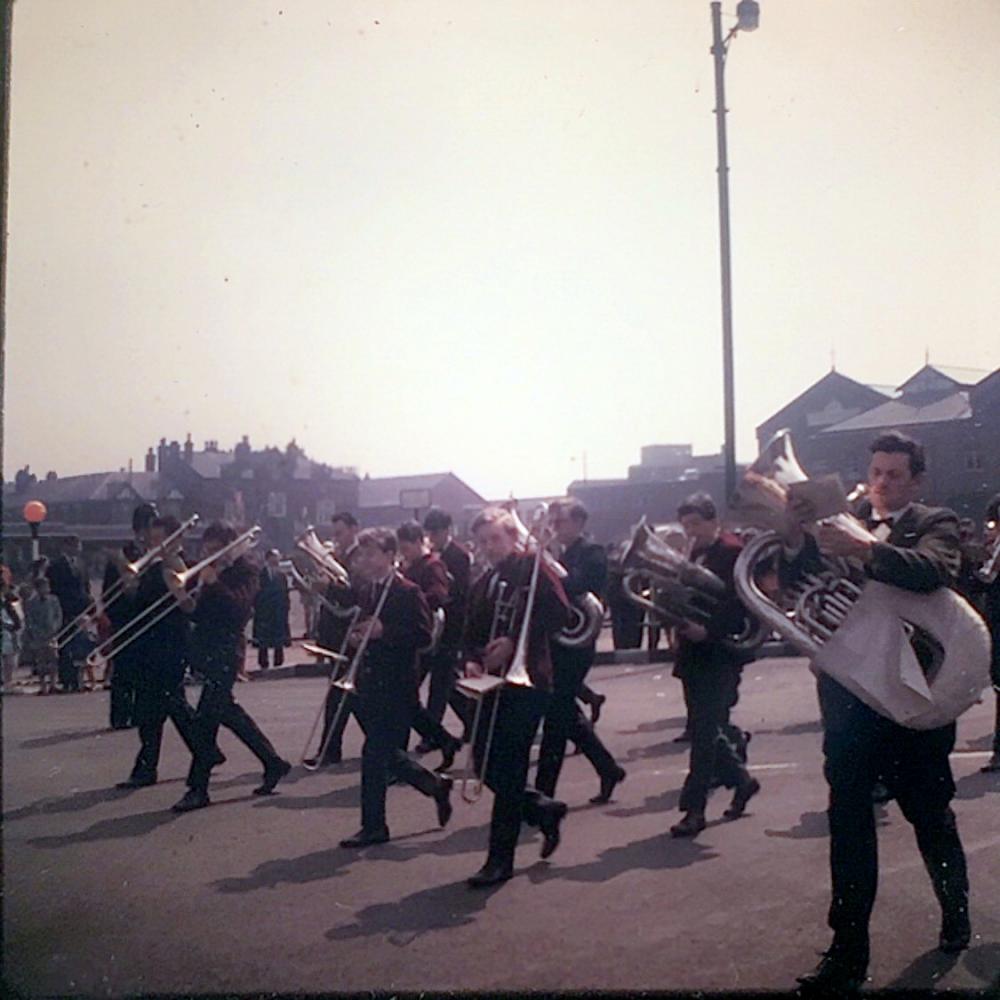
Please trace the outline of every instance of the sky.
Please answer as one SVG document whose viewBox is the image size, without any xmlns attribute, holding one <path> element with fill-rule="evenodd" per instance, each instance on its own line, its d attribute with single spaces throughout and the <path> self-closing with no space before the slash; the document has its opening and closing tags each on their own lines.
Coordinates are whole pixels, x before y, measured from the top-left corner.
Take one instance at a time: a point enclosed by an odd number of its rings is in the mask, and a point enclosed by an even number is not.
<svg viewBox="0 0 1000 1000">
<path fill-rule="evenodd" d="M 723 436 L 718 208 L 710 8 L 703 0 L 393 0 L 17 0 L 13 32 L 4 404 L 4 478 L 23 465 L 64 475 L 121 468 L 161 438 L 282 446 L 294 437 L 312 458 L 377 476 L 451 470 L 487 497 L 558 494 L 576 477 L 623 477 L 644 443 L 692 443 L 698 453 L 718 450 Z M 755 427 L 832 367 L 865 383 L 898 384 L 929 360 L 984 369 L 1000 367 L 1000 186 L 999 4 L 993 0 L 761 0 L 760 30 L 733 39 L 727 65 L 738 459 L 755 457 Z"/>
</svg>

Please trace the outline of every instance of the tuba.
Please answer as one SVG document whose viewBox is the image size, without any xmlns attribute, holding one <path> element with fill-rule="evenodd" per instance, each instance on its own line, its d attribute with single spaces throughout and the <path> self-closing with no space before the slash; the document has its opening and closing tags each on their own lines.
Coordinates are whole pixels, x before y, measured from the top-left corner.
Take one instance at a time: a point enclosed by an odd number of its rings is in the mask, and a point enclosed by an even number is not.
<svg viewBox="0 0 1000 1000">
<path fill-rule="evenodd" d="M 821 563 L 775 597 L 764 592 L 758 580 L 762 568 L 781 556 L 784 544 L 780 529 L 790 486 L 809 480 L 796 459 L 788 430 L 777 433 L 748 472 L 737 494 L 736 504 L 751 520 L 768 528 L 752 539 L 739 555 L 734 572 L 737 593 L 750 610 L 812 662 L 874 710 L 901 725 L 918 730 L 934 728 L 950 723 L 977 701 L 989 681 L 990 639 L 982 619 L 961 596 L 945 586 L 929 593 L 915 593 L 865 578 L 862 570 L 847 560 L 821 557 Z M 848 513 L 837 512 L 828 519 L 854 532 L 868 534 L 866 528 Z"/>
<path fill-rule="evenodd" d="M 586 646 L 596 641 L 603 626 L 604 616 L 604 608 L 599 596 L 589 592 L 570 598 L 570 622 L 553 637 L 557 643 L 568 648 L 577 648 Z M 531 551 L 533 546 L 540 544 L 520 518 L 515 510 L 508 510 L 517 530 L 519 544 L 527 551 Z M 567 577 L 567 570 L 546 547 L 541 546 L 542 559 L 555 576 L 562 580 Z M 539 519 L 547 513 L 547 507 L 543 504 L 536 513 Z"/>
<path fill-rule="evenodd" d="M 688 620 L 704 625 L 708 623 L 714 610 L 726 594 L 725 584 L 718 576 L 706 568 L 691 561 L 658 536 L 644 516 L 636 526 L 621 561 L 624 572 L 623 587 L 628 598 L 665 624 L 674 626 Z M 742 631 L 723 640 L 723 644 L 733 652 L 746 653 L 758 648 L 766 638 L 770 630 L 759 621 L 751 616 Z M 651 594 L 648 598 L 644 591 L 647 584 L 651 584 Z"/>
</svg>

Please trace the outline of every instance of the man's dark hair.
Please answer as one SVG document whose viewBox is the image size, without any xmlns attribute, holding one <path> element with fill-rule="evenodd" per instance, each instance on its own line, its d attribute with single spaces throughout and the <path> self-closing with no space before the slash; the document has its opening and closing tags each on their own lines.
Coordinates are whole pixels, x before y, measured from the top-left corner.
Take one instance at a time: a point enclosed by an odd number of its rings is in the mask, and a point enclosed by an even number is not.
<svg viewBox="0 0 1000 1000">
<path fill-rule="evenodd" d="M 397 539 L 402 542 L 413 543 L 419 543 L 424 541 L 424 530 L 418 522 L 414 520 L 410 520 L 403 523 L 396 532 Z"/>
<path fill-rule="evenodd" d="M 213 541 L 220 543 L 224 546 L 235 540 L 238 536 L 236 530 L 228 521 L 220 520 L 216 520 L 207 525 L 202 535 L 202 542 Z"/>
<path fill-rule="evenodd" d="M 912 477 L 916 477 L 922 474 L 926 468 L 926 462 L 923 446 L 913 439 L 898 431 L 894 430 L 878 436 L 870 445 L 869 449 L 873 456 L 876 452 L 889 453 L 906 453 L 909 457 L 909 466 Z"/>
<path fill-rule="evenodd" d="M 428 531 L 448 530 L 452 527 L 453 521 L 452 516 L 440 507 L 431 507 L 427 512 L 424 518 L 423 525 L 424 529 Z"/>
<path fill-rule="evenodd" d="M 74 548 L 81 543 L 78 535 L 68 535 L 62 538 L 61 543 L 62 547 L 66 549 Z"/>
<path fill-rule="evenodd" d="M 995 522 L 1000 520 L 1000 493 L 996 493 L 988 502 L 985 509 L 985 520 L 988 522 Z"/>
<path fill-rule="evenodd" d="M 171 515 L 162 515 L 154 518 L 149 527 L 159 527 L 164 529 L 164 533 L 167 537 L 180 529 L 180 521 L 175 517 Z"/>
<path fill-rule="evenodd" d="M 581 525 L 585 525 L 589 515 L 589 513 L 585 505 L 581 501 L 574 499 L 555 501 L 552 505 L 557 513 L 562 512 L 571 520 Z"/>
<path fill-rule="evenodd" d="M 717 516 L 717 508 L 711 496 L 704 492 L 697 492 L 688 496 L 677 509 L 678 519 L 690 514 L 697 514 L 706 520 L 715 520 Z"/>
<path fill-rule="evenodd" d="M 394 555 L 397 551 L 396 534 L 389 528 L 369 528 L 360 532 L 357 537 L 357 543 L 359 547 L 372 546 L 387 554 Z"/>
<path fill-rule="evenodd" d="M 331 518 L 331 523 L 342 522 L 347 528 L 356 529 L 359 523 L 356 517 L 348 511 L 336 512 Z"/>
<path fill-rule="evenodd" d="M 134 533 L 148 529 L 152 522 L 158 515 L 155 505 L 150 503 L 144 503 L 137 506 L 133 512 L 132 521 L 132 527 Z"/>
</svg>

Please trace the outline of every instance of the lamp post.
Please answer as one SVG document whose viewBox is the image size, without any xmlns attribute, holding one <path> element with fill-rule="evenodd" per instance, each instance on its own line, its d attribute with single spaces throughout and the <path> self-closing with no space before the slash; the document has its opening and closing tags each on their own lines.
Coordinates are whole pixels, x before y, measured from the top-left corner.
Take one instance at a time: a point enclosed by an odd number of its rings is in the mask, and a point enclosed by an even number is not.
<svg viewBox="0 0 1000 1000">
<path fill-rule="evenodd" d="M 737 6 L 737 22 L 723 38 L 721 22 L 721 2 L 710 3 L 713 34 L 712 54 L 714 59 L 716 102 L 715 108 L 718 156 L 718 185 L 722 303 L 724 404 L 724 456 L 726 501 L 728 506 L 736 490 L 735 430 L 730 245 L 727 141 L 724 78 L 725 59 L 730 41 L 739 30 L 754 31 L 759 25 L 759 5 L 756 0 L 741 0 Z"/>
<path fill-rule="evenodd" d="M 24 505 L 22 512 L 24 519 L 29 525 L 31 533 L 32 562 L 36 562 L 40 556 L 38 535 L 40 526 L 47 516 L 47 508 L 41 501 L 31 500 Z"/>
</svg>

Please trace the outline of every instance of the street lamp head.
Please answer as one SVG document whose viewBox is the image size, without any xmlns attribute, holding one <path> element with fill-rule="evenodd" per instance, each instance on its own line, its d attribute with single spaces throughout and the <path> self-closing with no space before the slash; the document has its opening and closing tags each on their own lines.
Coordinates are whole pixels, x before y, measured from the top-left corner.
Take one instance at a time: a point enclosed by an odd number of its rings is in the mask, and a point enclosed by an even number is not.
<svg viewBox="0 0 1000 1000">
<path fill-rule="evenodd" d="M 32 500 L 26 503 L 23 508 L 23 517 L 29 524 L 36 525 L 44 521 L 47 515 L 47 507 L 40 501 Z"/>
<path fill-rule="evenodd" d="M 738 30 L 745 31 L 752 31 L 758 28 L 759 24 L 760 9 L 757 0 L 740 0 L 737 7 Z"/>
</svg>

